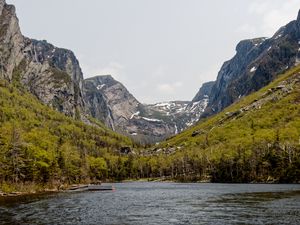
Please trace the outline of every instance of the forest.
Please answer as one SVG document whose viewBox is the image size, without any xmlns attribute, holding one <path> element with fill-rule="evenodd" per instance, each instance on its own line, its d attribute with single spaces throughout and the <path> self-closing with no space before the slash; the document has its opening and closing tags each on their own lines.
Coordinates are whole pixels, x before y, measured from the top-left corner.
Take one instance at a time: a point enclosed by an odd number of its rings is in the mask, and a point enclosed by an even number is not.
<svg viewBox="0 0 300 225">
<path fill-rule="evenodd" d="M 204 119 L 192 128 L 157 145 L 145 148 L 136 144 L 131 140 L 108 129 L 101 123 L 92 119 L 93 125 L 88 125 L 64 115 L 39 102 L 37 98 L 30 94 L 23 88 L 4 80 L 0 81 L 0 187 L 2 191 L 22 190 L 27 187 L 38 189 L 47 187 L 57 188 L 64 185 L 102 181 L 118 181 L 134 179 L 163 180 L 174 180 L 184 182 L 268 182 L 295 183 L 300 181 L 300 145 L 299 141 L 300 133 L 300 67 L 296 67 L 282 75 L 275 81 L 265 88 L 242 99 L 217 115 Z M 122 148 L 130 149 L 128 154 L 121 153 Z M 286 89 L 277 88 L 284 83 Z"/>
</svg>

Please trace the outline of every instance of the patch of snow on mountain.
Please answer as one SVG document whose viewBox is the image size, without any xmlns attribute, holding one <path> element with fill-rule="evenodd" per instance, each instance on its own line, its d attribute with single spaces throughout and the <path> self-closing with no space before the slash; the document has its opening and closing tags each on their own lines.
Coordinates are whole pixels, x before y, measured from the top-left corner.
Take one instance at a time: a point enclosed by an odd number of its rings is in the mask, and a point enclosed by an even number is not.
<svg viewBox="0 0 300 225">
<path fill-rule="evenodd" d="M 162 122 L 162 120 L 149 118 L 145 117 L 140 117 L 143 119 L 147 121 L 154 122 Z"/>
<path fill-rule="evenodd" d="M 106 85 L 104 84 L 100 85 L 99 86 L 98 84 L 97 89 L 100 90 Z"/>
<path fill-rule="evenodd" d="M 134 117 L 139 115 L 140 113 L 140 111 L 136 111 L 138 112 L 133 113 L 130 118 L 131 119 L 135 118 Z"/>
<path fill-rule="evenodd" d="M 255 66 L 251 68 L 250 71 L 252 73 L 256 71 L 257 69 Z"/>
</svg>

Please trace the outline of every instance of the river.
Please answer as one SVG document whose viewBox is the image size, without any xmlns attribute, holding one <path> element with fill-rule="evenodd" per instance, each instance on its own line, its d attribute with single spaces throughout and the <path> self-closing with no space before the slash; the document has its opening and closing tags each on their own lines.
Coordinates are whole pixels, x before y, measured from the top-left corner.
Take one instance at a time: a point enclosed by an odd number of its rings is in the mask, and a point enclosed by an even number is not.
<svg viewBox="0 0 300 225">
<path fill-rule="evenodd" d="M 63 193 L 47 195 L 10 198 L 0 203 L 0 225 L 16 224 L 63 225 L 69 224 L 73 225 L 82 224 L 86 225 L 101 224 L 113 225 L 162 224 L 211 224 L 215 225 L 240 224 L 282 224 L 293 225 L 300 224 L 300 185 L 262 184 L 196 184 L 131 182 L 133 183 L 115 183 L 116 191 L 94 192 Z"/>
</svg>

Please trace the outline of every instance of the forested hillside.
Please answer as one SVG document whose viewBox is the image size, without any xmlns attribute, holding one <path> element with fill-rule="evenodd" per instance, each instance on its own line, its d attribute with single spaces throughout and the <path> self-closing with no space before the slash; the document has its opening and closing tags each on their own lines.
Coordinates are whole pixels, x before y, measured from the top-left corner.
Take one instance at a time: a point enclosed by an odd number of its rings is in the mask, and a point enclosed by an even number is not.
<svg viewBox="0 0 300 225">
<path fill-rule="evenodd" d="M 124 147 L 132 147 L 132 141 L 111 131 L 96 121 L 94 121 L 95 125 L 87 125 L 64 115 L 39 102 L 36 98 L 24 89 L 4 80 L 0 80 L 0 184 L 3 190 L 11 186 L 17 187 L 21 184 L 31 183 L 50 186 L 55 185 L 78 183 L 102 179 L 117 179 L 122 177 L 119 167 L 124 160 L 118 153 Z"/>
<path fill-rule="evenodd" d="M 288 71 L 268 86 L 240 100 L 220 113 L 210 118 L 201 120 L 198 125 L 160 144 L 147 153 L 153 156 L 144 156 L 144 166 L 149 176 L 166 176 L 181 180 L 209 180 L 216 182 L 300 182 L 300 176 L 300 93 L 300 66 Z"/>
</svg>

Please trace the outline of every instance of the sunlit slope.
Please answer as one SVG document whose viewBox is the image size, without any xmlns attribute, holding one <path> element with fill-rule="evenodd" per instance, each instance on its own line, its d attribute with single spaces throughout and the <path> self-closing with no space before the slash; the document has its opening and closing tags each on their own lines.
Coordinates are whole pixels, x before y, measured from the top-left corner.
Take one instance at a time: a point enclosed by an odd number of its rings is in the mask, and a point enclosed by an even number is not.
<svg viewBox="0 0 300 225">
<path fill-rule="evenodd" d="M 5 81 L 0 79 L 0 184 L 3 182 L 48 182 L 67 183 L 81 182 L 88 180 L 109 178 L 113 172 L 109 167 L 110 157 L 119 152 L 120 148 L 126 146 L 132 146 L 132 142 L 128 139 L 111 131 L 95 121 L 93 126 L 82 123 L 64 115 L 41 103 L 32 95 L 21 88 L 17 88 Z"/>
<path fill-rule="evenodd" d="M 201 121 L 196 125 L 178 135 L 173 137 L 162 143 L 155 149 L 170 154 L 172 158 L 176 158 L 176 155 L 185 154 L 192 160 L 193 155 L 201 158 L 200 163 L 208 174 L 212 175 L 214 181 L 248 181 L 258 179 L 260 175 L 266 179 L 274 177 L 283 180 L 290 175 L 294 181 L 296 174 L 300 175 L 300 147 L 299 143 L 300 131 L 300 65 L 280 75 L 274 82 L 258 91 L 246 97 L 241 97 L 240 100 L 220 113 L 214 116 Z M 247 178 L 243 179 L 242 173 L 238 174 L 238 170 L 246 172 L 249 171 Z M 237 167 L 232 170 L 232 166 Z M 287 168 L 291 168 L 289 172 Z"/>
</svg>

